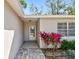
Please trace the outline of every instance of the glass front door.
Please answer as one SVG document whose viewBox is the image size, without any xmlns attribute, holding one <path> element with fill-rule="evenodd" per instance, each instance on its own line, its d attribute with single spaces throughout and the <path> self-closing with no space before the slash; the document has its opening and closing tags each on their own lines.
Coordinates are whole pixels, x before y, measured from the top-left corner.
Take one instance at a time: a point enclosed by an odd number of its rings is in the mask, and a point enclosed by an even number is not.
<svg viewBox="0 0 79 59">
<path fill-rule="evenodd" d="M 32 25 L 30 26 L 29 27 L 29 40 L 36 40 L 36 26 Z"/>
</svg>

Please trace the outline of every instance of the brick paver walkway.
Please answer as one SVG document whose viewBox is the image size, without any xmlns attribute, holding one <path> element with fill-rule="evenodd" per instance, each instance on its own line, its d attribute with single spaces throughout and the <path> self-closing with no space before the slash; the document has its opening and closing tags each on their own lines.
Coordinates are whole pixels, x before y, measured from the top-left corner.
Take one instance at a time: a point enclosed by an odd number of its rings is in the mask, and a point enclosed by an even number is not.
<svg viewBox="0 0 79 59">
<path fill-rule="evenodd" d="M 46 59 L 40 48 L 38 48 L 37 44 L 33 42 L 34 43 L 30 42 L 25 42 L 19 50 L 15 58 L 16 59 Z"/>
</svg>

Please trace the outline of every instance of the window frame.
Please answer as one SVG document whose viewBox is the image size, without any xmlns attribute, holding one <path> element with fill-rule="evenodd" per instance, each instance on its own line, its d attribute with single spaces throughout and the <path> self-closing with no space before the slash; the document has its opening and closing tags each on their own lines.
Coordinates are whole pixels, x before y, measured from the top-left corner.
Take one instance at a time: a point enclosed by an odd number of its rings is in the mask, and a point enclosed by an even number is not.
<svg viewBox="0 0 79 59">
<path fill-rule="evenodd" d="M 30 25 L 29 28 L 29 40 L 36 40 L 36 26 L 34 25 Z M 32 27 L 34 27 L 34 32 L 35 30 L 34 35 L 35 36 L 32 35 L 31 30 Z M 32 36 L 34 37 L 31 37 Z"/>
<path fill-rule="evenodd" d="M 69 33 L 70 34 L 68 31 L 70 30 L 73 30 L 74 31 L 74 35 L 72 36 L 75 36 L 75 26 L 75 22 L 68 22 L 68 30 L 67 33 L 68 32 L 68 37 L 69 35 L 70 37 Z M 69 23 L 74 23 L 74 28 L 73 29 L 69 29 Z"/>
<path fill-rule="evenodd" d="M 57 33 L 60 33 L 58 31 L 60 30 L 64 30 L 62 31 L 67 30 L 67 33 L 66 34 L 68 35 L 64 35 L 64 37 L 72 37 L 75 36 L 75 22 L 57 22 Z M 71 34 L 70 36 L 68 31 L 70 30 L 73 30 L 73 29 L 69 29 L 69 23 L 74 23 L 74 34 L 73 36 Z M 66 29 L 58 29 L 58 23 L 66 23 L 66 27 L 67 25 Z"/>
</svg>

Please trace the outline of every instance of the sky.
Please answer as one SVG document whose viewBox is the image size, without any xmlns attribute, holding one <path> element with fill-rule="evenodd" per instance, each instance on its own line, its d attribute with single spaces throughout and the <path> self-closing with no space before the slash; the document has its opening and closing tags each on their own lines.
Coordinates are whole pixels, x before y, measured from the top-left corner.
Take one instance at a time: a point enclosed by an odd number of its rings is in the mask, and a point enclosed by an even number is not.
<svg viewBox="0 0 79 59">
<path fill-rule="evenodd" d="M 48 7 L 45 7 L 46 0 L 26 0 L 27 6 L 28 7 L 24 9 L 23 7 L 23 11 L 25 15 L 29 15 L 30 13 L 30 9 L 29 8 L 32 3 L 38 7 L 38 9 L 41 9 L 41 6 L 44 6 L 43 10 L 44 12 L 48 10 L 46 8 Z M 64 0 L 65 4 L 71 4 L 72 0 Z"/>
</svg>

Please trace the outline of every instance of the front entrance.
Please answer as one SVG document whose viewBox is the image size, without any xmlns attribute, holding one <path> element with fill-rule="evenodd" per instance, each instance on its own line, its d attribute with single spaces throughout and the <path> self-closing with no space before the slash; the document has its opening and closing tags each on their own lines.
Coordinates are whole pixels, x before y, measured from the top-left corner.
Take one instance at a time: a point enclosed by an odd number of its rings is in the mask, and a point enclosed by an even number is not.
<svg viewBox="0 0 79 59">
<path fill-rule="evenodd" d="M 29 21 L 28 21 L 24 23 L 24 41 L 36 41 L 36 37 L 37 37 L 36 33 L 37 29 L 37 21 L 33 20 Z"/>
<path fill-rule="evenodd" d="M 36 40 L 36 25 L 30 25 L 29 28 L 29 40 Z"/>
</svg>

